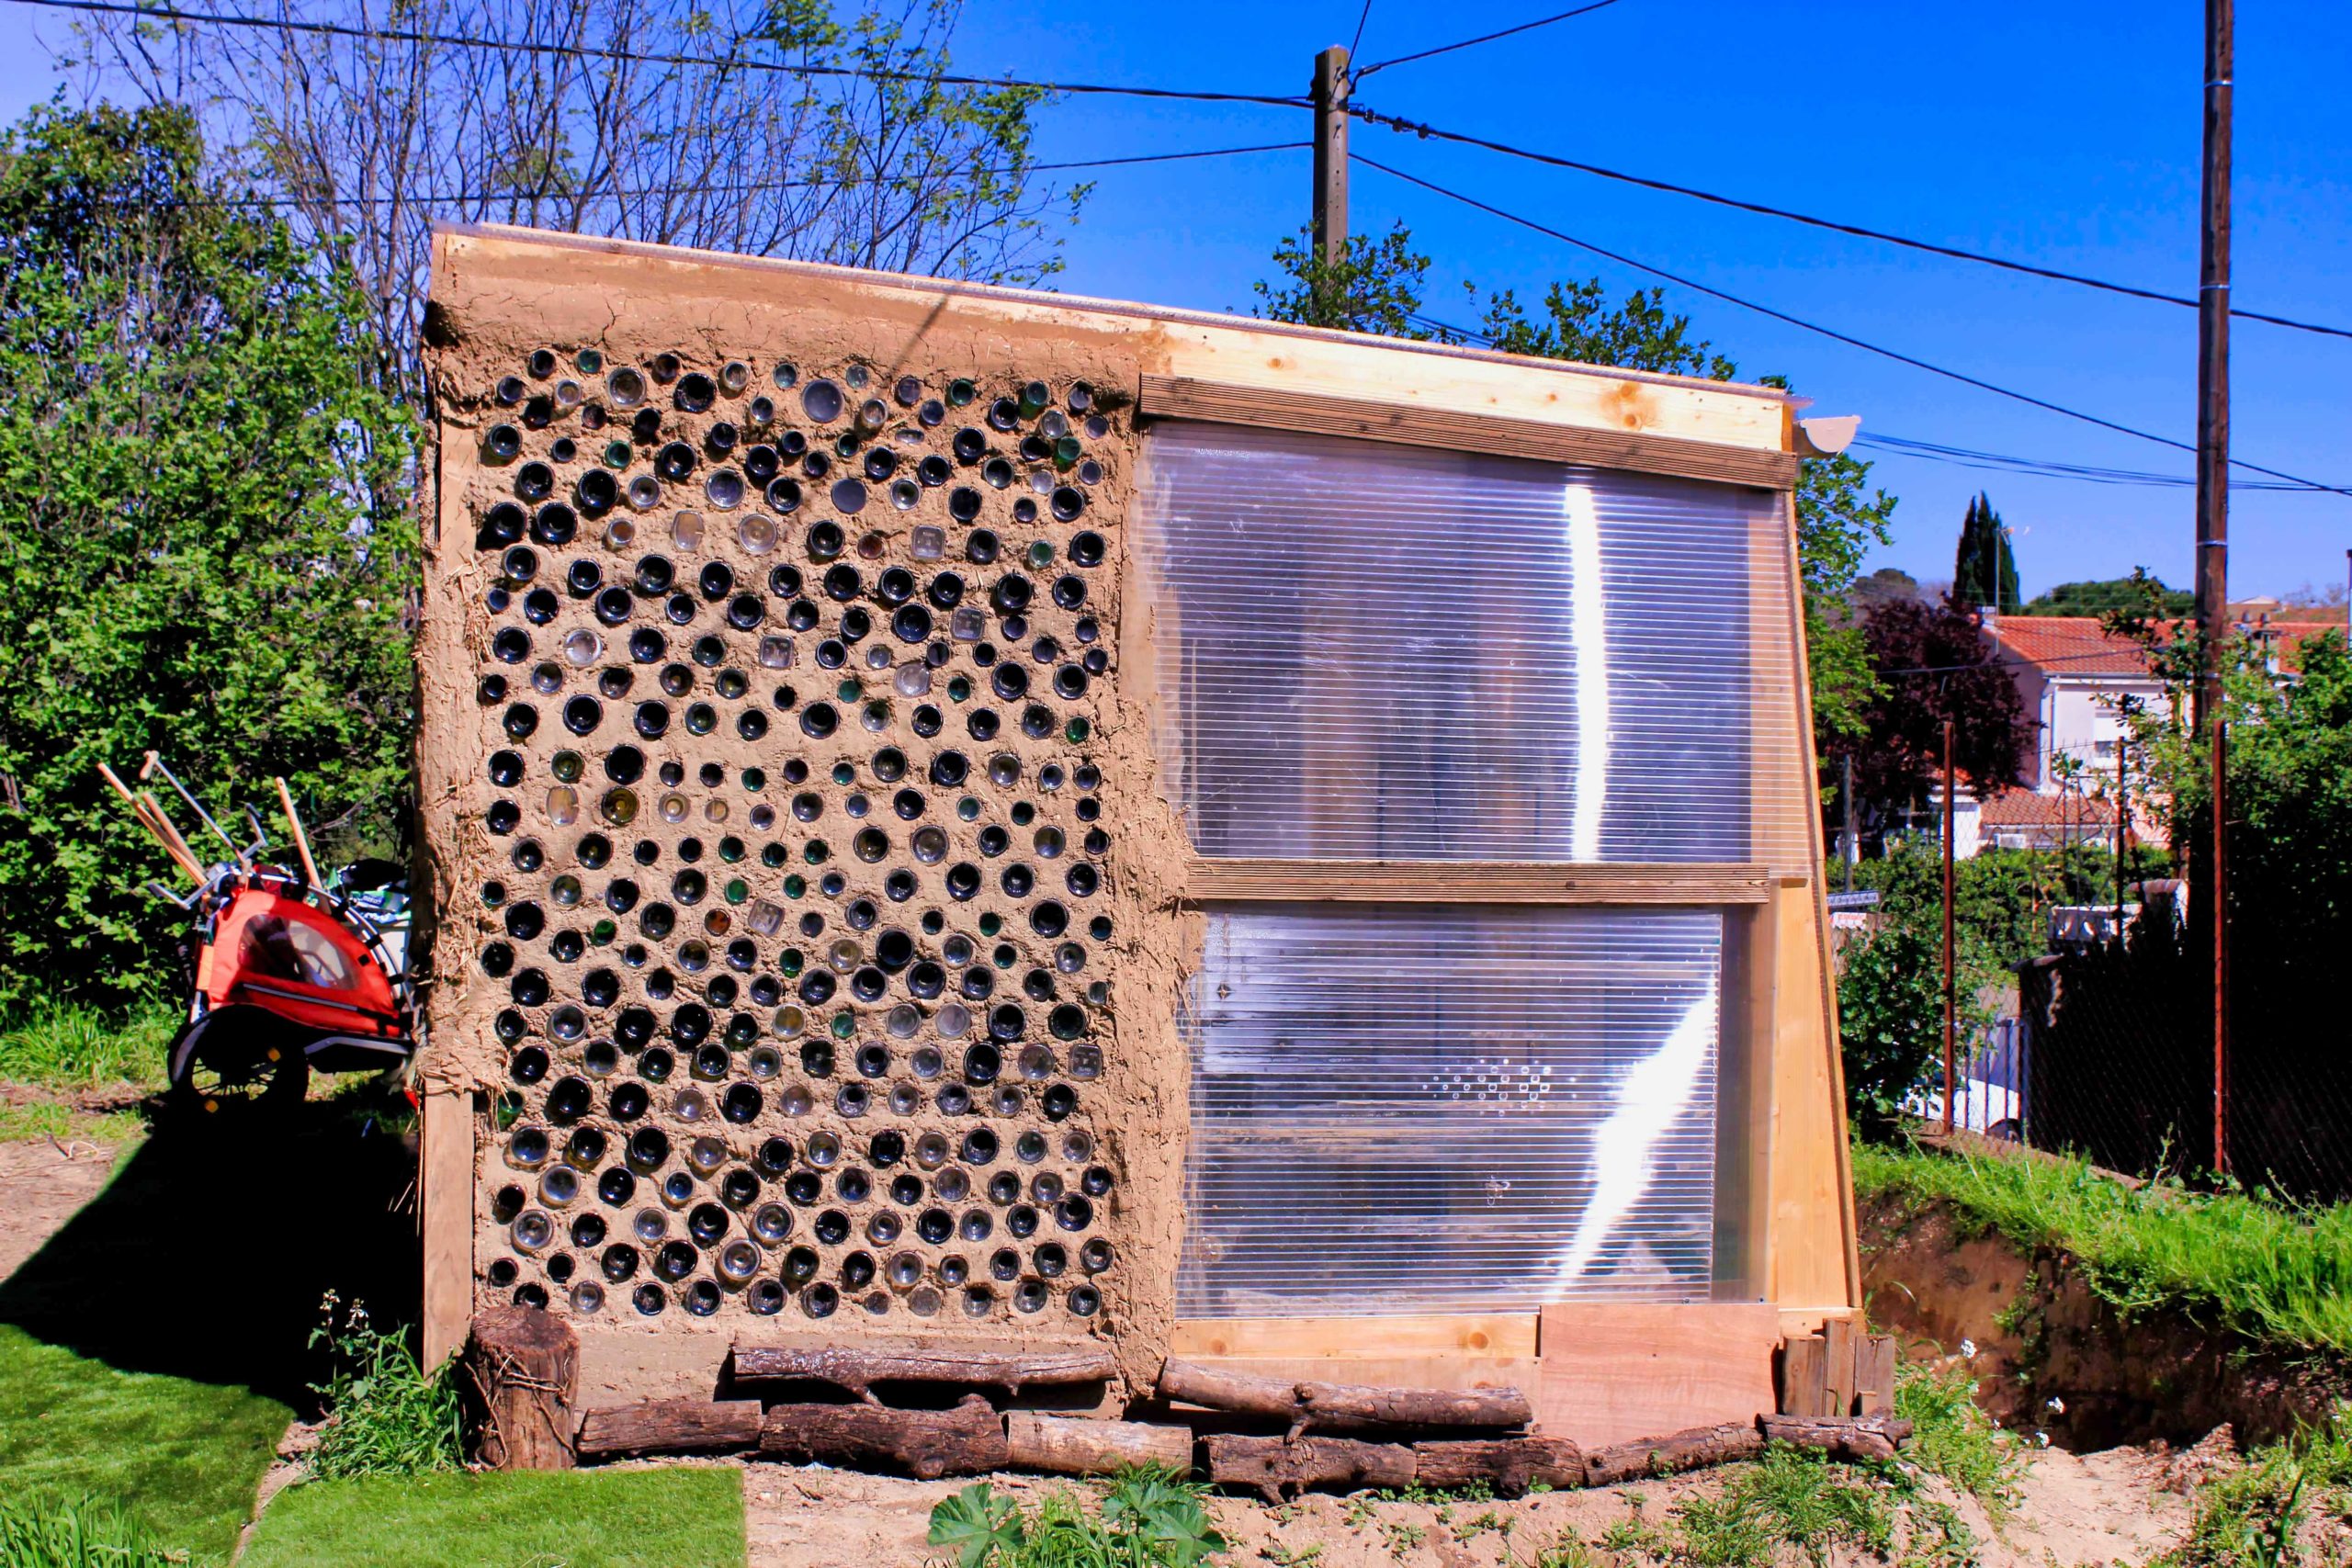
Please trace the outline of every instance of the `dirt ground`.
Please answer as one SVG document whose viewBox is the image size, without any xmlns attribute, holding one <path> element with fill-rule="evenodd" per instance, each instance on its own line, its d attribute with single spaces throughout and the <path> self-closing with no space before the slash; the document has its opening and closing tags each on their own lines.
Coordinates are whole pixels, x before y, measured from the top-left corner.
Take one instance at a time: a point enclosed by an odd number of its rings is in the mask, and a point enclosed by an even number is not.
<svg viewBox="0 0 2352 1568">
<path fill-rule="evenodd" d="M 0 1144 L 0 1213 L 7 1216 L 0 1227 L 0 1280 L 13 1273 L 101 1189 L 113 1169 L 117 1147 L 90 1142 L 54 1143 L 45 1138 Z"/>
<path fill-rule="evenodd" d="M 1637 1513 L 1661 1522 L 1678 1501 L 1713 1484 L 1699 1477 L 1679 1481 L 1647 1481 L 1600 1491 L 1552 1493 L 1512 1502 L 1361 1505 L 1347 1497 L 1316 1495 L 1280 1511 L 1240 1498 L 1219 1498 L 1210 1506 L 1234 1549 L 1225 1559 L 1238 1568 L 1310 1562 L 1314 1568 L 1495 1568 L 1509 1562 L 1522 1565 L 1572 1531 L 1587 1544 Z M 2128 1449 L 2084 1456 L 2051 1450 L 2038 1456 L 2018 1516 L 1996 1532 L 1973 1505 L 1961 1499 L 1959 1509 L 1984 1545 L 1982 1568 L 2064 1568 L 2144 1561 L 2180 1540 L 2191 1517 L 2187 1496 L 2165 1486 L 2173 1467 L 2165 1455 Z M 930 1507 L 966 1483 L 922 1483 L 830 1469 L 755 1462 L 743 1467 L 751 1568 L 924 1568 L 951 1561 L 925 1541 Z M 1042 1492 L 1080 1483 L 1001 1475 L 990 1480 L 999 1494 L 1032 1503 Z"/>
</svg>

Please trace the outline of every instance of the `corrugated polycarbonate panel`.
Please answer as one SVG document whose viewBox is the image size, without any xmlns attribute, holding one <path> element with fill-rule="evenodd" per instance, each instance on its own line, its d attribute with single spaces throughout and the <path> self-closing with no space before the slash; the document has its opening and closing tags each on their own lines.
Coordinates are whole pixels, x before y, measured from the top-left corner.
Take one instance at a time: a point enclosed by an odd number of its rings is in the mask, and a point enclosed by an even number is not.
<svg viewBox="0 0 2352 1568">
<path fill-rule="evenodd" d="M 1781 502 L 1768 492 L 1520 459 L 1190 422 L 1168 422 L 1148 436 L 1142 549 L 1156 581 L 1163 781 L 1204 855 L 1260 858 L 1516 859 L 1585 862 L 1760 862 L 1798 874 L 1810 864 Z"/>
<path fill-rule="evenodd" d="M 1215 907 L 1185 1023 L 1194 1059 L 1186 1251 L 1178 1286 L 1178 1314 L 1193 1317 L 1360 1315 L 1537 1310 L 1544 1303 L 1584 1299 L 1706 1300 L 1711 1283 L 1722 916 L 1708 911 L 1317 905 Z"/>
</svg>

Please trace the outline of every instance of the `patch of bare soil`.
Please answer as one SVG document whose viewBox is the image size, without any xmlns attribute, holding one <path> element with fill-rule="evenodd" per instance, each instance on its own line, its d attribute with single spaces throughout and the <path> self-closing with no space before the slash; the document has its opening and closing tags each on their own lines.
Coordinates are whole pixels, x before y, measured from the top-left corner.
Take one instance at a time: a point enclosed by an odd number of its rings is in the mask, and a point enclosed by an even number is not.
<svg viewBox="0 0 2352 1568">
<path fill-rule="evenodd" d="M 2342 1368 L 2254 1350 L 2233 1334 L 2204 1325 L 2177 1311 L 2149 1311 L 2128 1321 L 2094 1292 L 2065 1253 L 2048 1247 L 2027 1252 L 1999 1235 L 1979 1232 L 1951 1205 L 1879 1198 L 1860 1205 L 1865 1299 L 1873 1322 L 1901 1337 L 1915 1359 L 1974 1346 L 1980 1405 L 2014 1431 L 2046 1432 L 2052 1444 L 2083 1453 L 2159 1440 L 2183 1446 L 2226 1424 L 2247 1444 L 2270 1441 L 2323 1417 L 2352 1390 L 2352 1377 Z"/>
<path fill-rule="evenodd" d="M 1722 1486 L 1718 1473 L 1589 1491 L 1562 1491 L 1510 1501 L 1425 1504 L 1316 1495 L 1278 1509 L 1240 1496 L 1213 1499 L 1210 1508 L 1233 1548 L 1217 1560 L 1235 1568 L 1271 1564 L 1318 1568 L 1528 1568 L 1544 1550 L 1577 1540 L 1590 1555 L 1565 1559 L 1604 1568 L 1621 1560 L 1602 1545 L 1612 1528 L 1641 1521 L 1666 1526 L 1679 1502 Z M 1997 1530 L 1971 1500 L 1930 1488 L 1955 1506 L 1979 1541 L 1981 1568 L 2078 1568 L 2145 1561 L 2181 1540 L 2190 1520 L 2190 1500 L 2168 1484 L 2175 1461 L 2161 1451 L 2121 1450 L 2088 1456 L 2051 1450 L 2037 1457 L 2018 1511 Z M 925 1540 L 931 1507 L 968 1483 L 912 1481 L 830 1469 L 752 1462 L 743 1469 L 750 1568 L 933 1568 L 953 1561 Z M 1082 1489 L 1082 1482 L 1001 1474 L 989 1479 L 998 1494 L 1032 1505 L 1047 1491 Z M 1635 1553 L 1621 1559 L 1628 1565 L 1649 1561 Z"/>
<path fill-rule="evenodd" d="M 118 1146 L 85 1141 L 53 1141 L 45 1138 L 0 1144 L 0 1214 L 6 1215 L 6 1224 L 0 1226 L 0 1280 L 5 1280 L 27 1260 L 105 1185 L 115 1166 Z"/>
</svg>

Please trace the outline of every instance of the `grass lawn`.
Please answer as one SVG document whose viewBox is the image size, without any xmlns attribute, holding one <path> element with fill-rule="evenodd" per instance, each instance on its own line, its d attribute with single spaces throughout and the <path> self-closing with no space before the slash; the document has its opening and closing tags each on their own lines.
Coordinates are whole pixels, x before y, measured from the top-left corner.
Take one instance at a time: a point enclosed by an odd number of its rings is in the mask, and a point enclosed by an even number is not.
<svg viewBox="0 0 2352 1568">
<path fill-rule="evenodd" d="M 497 1473 L 308 1483 L 274 1498 L 242 1563 L 247 1568 L 741 1568 L 747 1558 L 740 1472 L 730 1468 L 669 1468 L 643 1470 Z"/>
<path fill-rule="evenodd" d="M 207 1383 L 167 1375 L 125 1371 L 40 1340 L 14 1325 L 0 1324 L 0 1492 L 13 1496 L 40 1490 L 68 1499 L 87 1495 L 119 1506 L 166 1545 L 224 1561 L 251 1510 L 256 1486 L 291 1413 L 287 1405 L 238 1386 Z M 157 1333 L 175 1332 L 159 1314 Z"/>
<path fill-rule="evenodd" d="M 1914 1201 L 1942 1200 L 2022 1247 L 2053 1246 L 2068 1251 L 2095 1292 L 2124 1313 L 2163 1306 L 2177 1308 L 2267 1347 L 2352 1356 L 2352 1205 L 2303 1209 L 2235 1193 L 2199 1193 L 2162 1182 L 2129 1189 L 2080 1161 L 2024 1157 L 1964 1157 L 1862 1145 L 1852 1152 L 1858 1196 L 1892 1195 Z"/>
</svg>

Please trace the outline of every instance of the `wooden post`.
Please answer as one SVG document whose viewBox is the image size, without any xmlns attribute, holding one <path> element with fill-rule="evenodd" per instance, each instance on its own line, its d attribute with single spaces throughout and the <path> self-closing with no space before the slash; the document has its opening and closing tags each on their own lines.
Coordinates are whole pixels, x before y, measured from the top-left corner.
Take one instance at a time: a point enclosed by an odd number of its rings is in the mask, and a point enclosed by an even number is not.
<svg viewBox="0 0 2352 1568">
<path fill-rule="evenodd" d="M 1956 1000 L 1954 939 L 1954 819 L 1956 812 L 1953 720 L 1946 716 L 1942 729 L 1944 789 L 1942 838 L 1943 1098 L 1942 1131 L 1948 1134 L 1954 1129 Z"/>
<path fill-rule="evenodd" d="M 419 1222 L 422 1234 L 424 1363 L 427 1371 L 435 1370 L 463 1348 L 469 1332 L 473 1287 L 475 1118 L 470 1092 L 429 1077 L 420 1086 Z"/>
<path fill-rule="evenodd" d="M 2212 728 L 2212 813 L 2210 856 L 2209 896 L 2213 971 L 2212 1055 L 2213 1059 L 2213 1170 L 2226 1176 L 2231 1168 L 2227 1142 L 2228 1084 L 2227 1079 L 2227 723 L 2217 716 Z"/>
<path fill-rule="evenodd" d="M 273 780 L 284 814 L 288 825 L 307 882 L 311 887 L 322 887 L 323 884 L 319 876 L 304 827 L 293 805 L 286 781 L 281 776 Z"/>
<path fill-rule="evenodd" d="M 2203 90 L 2203 144 L 2198 352 L 2198 431 L 2196 462 L 2195 605 L 2198 624 L 2199 670 L 2192 701 L 2191 735 L 2211 735 L 2217 781 L 2225 750 L 2219 660 L 2228 631 L 2228 479 L 2230 465 L 2229 344 L 2231 286 L 2234 0 L 2207 0 Z M 2212 1009 L 2215 1089 L 2213 1169 L 2225 1174 L 2229 1168 L 2226 1136 L 2223 850 L 2221 832 L 2222 791 L 2216 787 L 2213 842 L 2206 858 L 2192 856 L 2189 871 L 2192 906 L 2201 897 L 2211 908 L 2214 969 Z"/>
<path fill-rule="evenodd" d="M 484 1465 L 501 1470 L 559 1470 L 575 1467 L 577 1422 L 572 1408 L 577 1379 L 578 1340 L 569 1325 L 540 1309 L 503 1304 L 486 1309 L 473 1322 L 469 1369 L 483 1408 L 480 1457 Z"/>
</svg>

